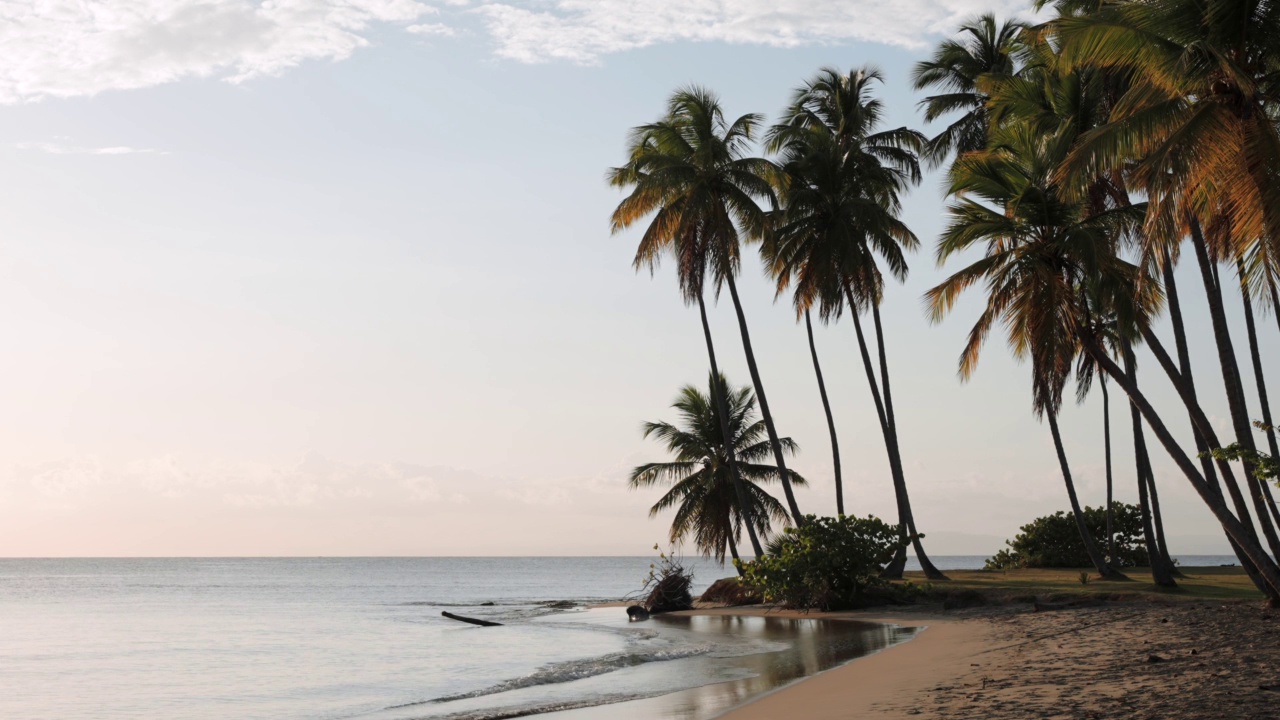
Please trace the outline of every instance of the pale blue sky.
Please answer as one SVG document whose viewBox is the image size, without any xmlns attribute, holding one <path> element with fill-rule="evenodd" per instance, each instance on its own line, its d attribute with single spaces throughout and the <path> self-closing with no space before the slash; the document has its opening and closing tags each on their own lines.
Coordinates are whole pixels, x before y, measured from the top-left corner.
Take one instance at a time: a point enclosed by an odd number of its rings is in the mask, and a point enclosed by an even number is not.
<svg viewBox="0 0 1280 720">
<path fill-rule="evenodd" d="M 704 379 L 706 361 L 696 314 L 682 306 L 669 273 L 635 275 L 630 267 L 635 235 L 609 237 L 607 218 L 620 196 L 601 181 L 606 168 L 621 161 L 626 129 L 655 117 L 672 88 L 693 81 L 717 90 L 730 113 L 779 111 L 793 87 L 822 66 L 880 65 L 891 123 L 920 126 L 908 71 L 955 19 L 990 6 L 977 0 L 915 0 L 890 10 L 870 2 L 619 2 L 439 3 L 297 0 L 272 6 L 219 0 L 205 3 L 135 2 L 5 8 L 0 16 L 0 495 L 0 555 L 640 554 L 665 536 L 665 524 L 645 517 L 655 494 L 625 491 L 626 469 L 663 453 L 639 438 L 640 421 L 672 417 L 667 407 L 680 384 Z M 919 297 L 942 277 L 931 256 L 944 211 L 936 173 L 908 198 L 906 219 L 924 243 L 907 285 L 889 291 L 884 310 L 899 422 L 919 524 L 937 554 L 988 553 L 1032 516 L 1067 506 L 1047 430 L 1031 419 L 1027 374 L 994 338 L 975 381 L 961 386 L 954 365 L 978 298 L 967 298 L 943 327 L 930 327 Z M 828 443 L 803 331 L 752 262 L 741 288 L 778 429 L 804 448 L 796 466 L 815 486 L 798 497 L 806 512 L 833 512 Z M 821 329 L 818 340 L 840 431 L 850 508 L 894 518 L 884 452 L 849 325 Z M 1163 456 L 1157 458 L 1175 552 L 1220 551 L 1221 533 Z M 1101 408 L 1093 401 L 1063 418 L 1069 451 L 1086 503 L 1102 499 Z M 1202 388 L 1216 384 L 1201 294 L 1188 276 L 1184 286 Z M 729 307 L 713 311 L 724 369 L 739 383 L 748 381 Z M 1127 409 L 1116 402 L 1117 487 L 1122 499 L 1134 497 Z M 1148 384 L 1180 433 L 1186 424 L 1153 374 Z M 1263 320 L 1266 358 L 1280 352 L 1274 320 Z"/>
</svg>

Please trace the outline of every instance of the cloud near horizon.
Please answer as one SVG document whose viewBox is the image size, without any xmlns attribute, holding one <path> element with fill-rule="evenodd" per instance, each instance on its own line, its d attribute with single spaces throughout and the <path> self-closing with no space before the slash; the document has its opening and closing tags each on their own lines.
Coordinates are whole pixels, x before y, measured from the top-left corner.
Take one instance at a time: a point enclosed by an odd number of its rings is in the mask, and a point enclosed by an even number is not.
<svg viewBox="0 0 1280 720">
<path fill-rule="evenodd" d="M 868 0 L 833 3 L 817 0 L 573 0 L 470 3 L 466 0 L 438 0 L 437 5 L 411 0 L 93 0 L 20 0 L 0 4 L 0 104 L 97 95 L 103 91 L 145 88 L 190 78 L 215 78 L 232 83 L 278 74 L 312 60 L 342 61 L 372 43 L 370 36 L 379 26 L 390 26 L 421 38 L 458 36 L 459 26 L 480 19 L 498 57 L 526 63 L 557 61 L 592 64 L 611 54 L 671 42 L 720 42 L 785 47 L 859 40 L 915 48 L 952 30 L 961 19 L 985 10 L 1006 14 L 1027 8 L 1018 0 L 902 0 L 891 4 Z"/>
<path fill-rule="evenodd" d="M 499 477 L 453 467 L 393 461 L 347 462 L 312 452 L 292 462 L 254 462 L 157 456 L 128 459 L 82 456 L 24 466 L 0 467 L 0 556 L 70 556 L 320 554 L 574 554 L 583 537 L 598 535 L 604 529 L 633 528 L 592 547 L 591 551 L 638 552 L 665 534 L 664 526 L 645 517 L 623 478 L 623 464 L 597 476 L 572 478 Z"/>
<path fill-rule="evenodd" d="M 167 155 L 169 152 L 150 148 L 140 148 L 128 146 L 84 147 L 64 144 L 60 142 L 24 142 L 13 145 L 18 150 L 32 150 L 57 155 L 84 155 L 115 156 L 137 154 L 154 154 Z"/>
</svg>

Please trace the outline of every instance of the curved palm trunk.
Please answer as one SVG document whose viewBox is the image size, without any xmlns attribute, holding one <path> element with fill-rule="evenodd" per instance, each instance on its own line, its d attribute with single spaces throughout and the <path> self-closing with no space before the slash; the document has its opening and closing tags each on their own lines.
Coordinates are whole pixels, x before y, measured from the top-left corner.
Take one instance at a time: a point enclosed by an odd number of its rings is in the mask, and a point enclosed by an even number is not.
<svg viewBox="0 0 1280 720">
<path fill-rule="evenodd" d="M 901 486 L 898 480 L 899 474 L 898 463 L 893 451 L 878 382 L 875 375 L 861 323 L 852 294 L 846 291 L 862 361 L 885 444 L 899 516 L 898 520 L 899 534 L 902 539 L 909 541 L 911 531 L 903 511 L 903 504 L 901 500 Z M 906 547 L 909 542 L 904 542 L 895 557 L 882 573 L 885 578 L 900 579 L 906 564 Z"/>
<path fill-rule="evenodd" d="M 1165 288 L 1169 306 L 1171 323 L 1173 328 L 1180 375 L 1185 381 L 1193 400 L 1196 396 L 1194 377 L 1191 371 L 1189 348 L 1181 311 L 1178 291 L 1171 260 L 1166 260 L 1162 269 Z M 1201 433 L 1196 429 L 1194 420 L 1191 421 L 1197 452 L 1205 479 L 1215 487 L 1219 484 L 1212 460 L 1207 455 L 1209 448 Z"/>
<path fill-rule="evenodd" d="M 1198 403 L 1190 361 L 1188 344 L 1180 306 L 1180 300 L 1172 261 L 1167 258 L 1162 267 L 1163 277 L 1178 358 L 1178 373 L 1184 382 L 1189 402 Z M 1202 433 L 1198 430 L 1192 413 L 1188 409 L 1188 416 L 1191 422 L 1195 445 L 1203 476 L 1215 493 L 1221 494 L 1221 487 L 1213 461 L 1208 453 L 1209 447 Z M 1234 553 L 1247 573 L 1256 574 L 1251 561 L 1234 542 L 1229 540 Z M 1170 365 L 1165 365 L 1164 370 L 1172 377 Z M 1280 313 L 1276 316 L 1280 319 Z"/>
<path fill-rule="evenodd" d="M 1058 459 L 1067 491 L 1074 519 L 1090 560 L 1101 576 L 1107 579 L 1126 579 L 1124 575 L 1113 568 L 1104 560 L 1086 524 L 1074 485 L 1054 412 L 1046 412 Z"/>
<path fill-rule="evenodd" d="M 1142 449 L 1143 463 L 1147 470 L 1146 478 L 1157 545 L 1161 559 L 1173 577 L 1185 579 L 1187 576 L 1180 571 L 1174 562 L 1168 548 L 1162 517 L 1162 513 L 1158 491 L 1149 457 L 1144 440 Z"/>
<path fill-rule="evenodd" d="M 777 466 L 785 497 L 795 525 L 800 526 L 804 524 L 804 517 L 801 513 L 795 498 L 780 442 L 769 407 L 755 358 L 746 322 L 733 277 L 729 274 L 727 281 L 738 322 L 743 346 L 752 380 Z"/>
<path fill-rule="evenodd" d="M 1139 331 L 1174 386 L 1190 416 L 1195 434 L 1202 438 L 1206 446 L 1221 447 L 1221 443 L 1203 410 L 1197 402 L 1189 379 L 1179 374 L 1163 345 L 1149 327 L 1142 327 Z M 1207 462 L 1215 463 L 1236 511 L 1236 516 L 1252 542 L 1258 544 L 1259 538 L 1246 501 L 1228 462 L 1215 458 Z M 1251 558 L 1233 536 L 1228 533 L 1228 540 L 1246 572 L 1257 585 L 1264 581 L 1259 569 Z M 1215 484 L 1209 484 L 1208 489 L 1222 499 L 1222 489 Z"/>
<path fill-rule="evenodd" d="M 740 577 L 745 575 L 745 571 L 741 564 L 741 560 L 737 546 L 732 534 L 729 535 L 728 542 L 729 549 L 735 569 Z"/>
<path fill-rule="evenodd" d="M 1092 343 L 1086 343 L 1086 350 L 1125 392 L 1136 406 L 1163 446 L 1207 506 L 1219 521 L 1227 535 L 1236 542 L 1258 570 L 1256 584 L 1273 606 L 1280 606 L 1280 569 L 1259 543 L 1251 538 L 1244 525 L 1228 508 L 1220 494 L 1215 494 L 1177 443 L 1138 387 L 1129 381 L 1111 359 Z M 1144 334 L 1150 331 L 1144 328 Z"/>
<path fill-rule="evenodd" d="M 1259 397 L 1261 413 L 1271 457 L 1276 458 L 1280 456 L 1275 429 L 1272 425 L 1272 419 L 1259 347 L 1251 298 L 1244 280 L 1244 262 L 1237 257 L 1237 267 L 1241 280 L 1240 285 L 1252 364 L 1257 392 Z M 1264 481 L 1259 483 L 1266 505 L 1270 512 L 1272 522 L 1280 527 L 1280 510 L 1277 506 L 1268 483 Z"/>
<path fill-rule="evenodd" d="M 1280 452 L 1275 431 L 1271 428 L 1272 420 L 1256 329 L 1252 300 L 1244 281 L 1244 262 L 1237 258 L 1237 266 L 1241 279 L 1240 287 L 1252 364 L 1255 377 L 1256 386 L 1259 397 L 1262 422 L 1269 428 L 1266 432 L 1271 457 L 1280 457 Z"/>
<path fill-rule="evenodd" d="M 1202 408 L 1196 400 L 1186 379 L 1178 373 L 1161 342 L 1148 327 L 1142 327 L 1140 331 L 1149 348 L 1166 373 L 1191 417 L 1194 432 L 1203 437 L 1206 444 L 1211 447 L 1221 447 L 1222 445 Z M 1251 517 L 1248 504 L 1227 461 L 1215 458 L 1209 461 L 1215 463 L 1234 505 L 1240 521 L 1247 529 L 1252 540 L 1258 542 L 1259 538 Z M 1221 495 L 1221 490 L 1215 488 L 1217 494 Z"/>
<path fill-rule="evenodd" d="M 1191 223 L 1193 245 L 1206 291 L 1231 418 L 1237 441 L 1245 450 L 1256 454 L 1256 445 L 1253 437 L 1237 362 L 1225 315 L 1220 286 L 1215 275 L 1199 225 L 1193 219 Z M 1280 556 L 1280 539 L 1266 506 L 1266 497 L 1251 462 L 1244 462 L 1244 482 L 1249 491 L 1257 516 L 1256 521 L 1261 528 L 1273 555 Z"/>
<path fill-rule="evenodd" d="M 1140 332 L 1177 391 L 1191 418 L 1193 429 L 1207 446 L 1220 447 L 1220 442 L 1195 398 L 1189 380 L 1179 374 L 1160 341 L 1148 327 L 1142 327 Z M 1258 543 L 1258 535 L 1249 513 L 1248 505 L 1244 498 L 1228 463 L 1220 459 L 1208 461 L 1216 463 L 1221 473 L 1222 479 L 1246 533 L 1254 543 Z M 1243 568 L 1257 586 L 1265 582 L 1258 568 L 1235 538 L 1228 533 L 1228 539 Z M 1222 488 L 1214 484 L 1207 484 L 1210 491 L 1222 499 Z"/>
<path fill-rule="evenodd" d="M 809 310 L 805 310 L 804 317 L 809 346 L 829 432 L 833 457 L 833 467 L 836 497 L 837 513 L 841 516 L 845 515 L 841 466 L 837 434 L 821 368 L 816 348 Z"/>
<path fill-rule="evenodd" d="M 697 298 L 713 378 L 712 389 L 720 421 L 721 429 L 739 508 L 755 557 L 763 556 L 763 550 L 756 532 L 754 520 L 744 484 L 739 473 L 732 436 L 728 424 L 728 412 L 726 400 L 720 391 L 718 379 L 720 376 L 704 302 L 700 291 Z"/>
<path fill-rule="evenodd" d="M 1136 468 L 1145 545 L 1154 584 L 1164 587 L 1177 587 L 1173 577 L 1173 565 L 1161 543 L 1154 519 L 1155 514 L 1152 491 L 1154 487 L 1153 474 L 1146 446 L 1141 416 L 1137 407 L 1131 401 L 1130 410 L 1134 441 Z M 1130 381 L 1137 387 L 1136 371 L 1132 350 L 1126 343 L 1124 349 L 1124 370 Z"/>
<path fill-rule="evenodd" d="M 1106 492 L 1105 524 L 1107 555 L 1108 562 L 1113 562 L 1116 556 L 1115 551 L 1113 521 L 1113 477 L 1109 401 L 1105 377 L 1099 378 L 1103 401 L 1104 423 L 1104 448 Z"/>
<path fill-rule="evenodd" d="M 884 439 L 899 512 L 899 531 L 902 538 L 910 540 L 920 557 L 927 559 L 915 529 L 909 503 L 905 497 L 905 486 L 900 457 L 896 451 L 896 443 L 887 420 L 885 408 L 857 310 L 857 305 L 850 289 L 846 287 L 845 292 L 854 325 L 862 360 Z M 890 579 L 901 579 L 906 563 L 906 542 L 881 575 Z M 932 563 L 927 566 L 922 563 L 926 576 L 932 579 L 947 579 Z"/>
<path fill-rule="evenodd" d="M 934 566 L 923 547 L 921 536 L 917 529 L 905 479 L 905 475 L 896 428 L 896 419 L 892 399 L 883 329 L 877 302 L 872 304 L 872 315 L 876 332 L 880 367 L 880 378 L 883 388 L 886 419 L 898 468 L 898 481 L 902 506 L 912 537 L 912 541 L 918 560 L 927 579 L 947 579 L 945 575 Z"/>
</svg>

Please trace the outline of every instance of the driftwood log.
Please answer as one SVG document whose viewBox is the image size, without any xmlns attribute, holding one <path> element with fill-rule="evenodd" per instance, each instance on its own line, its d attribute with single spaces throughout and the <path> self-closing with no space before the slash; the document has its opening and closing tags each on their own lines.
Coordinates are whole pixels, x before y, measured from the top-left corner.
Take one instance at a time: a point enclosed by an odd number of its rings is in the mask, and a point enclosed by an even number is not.
<svg viewBox="0 0 1280 720">
<path fill-rule="evenodd" d="M 502 623 L 460 616 L 443 610 L 442 616 L 449 619 L 462 622 L 484 627 L 502 626 Z"/>
</svg>

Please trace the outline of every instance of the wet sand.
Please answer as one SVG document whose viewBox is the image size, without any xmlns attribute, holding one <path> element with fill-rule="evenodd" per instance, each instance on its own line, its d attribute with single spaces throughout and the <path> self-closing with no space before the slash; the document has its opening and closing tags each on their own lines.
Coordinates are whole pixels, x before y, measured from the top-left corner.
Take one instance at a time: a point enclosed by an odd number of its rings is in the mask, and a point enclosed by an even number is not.
<svg viewBox="0 0 1280 720">
<path fill-rule="evenodd" d="M 735 610 L 665 614 L 647 621 L 644 625 L 667 625 L 713 637 L 716 633 L 754 641 L 755 645 L 742 655 L 730 645 L 692 660 L 710 672 L 705 682 L 692 687 L 649 697 L 537 715 L 548 720 L 711 720 L 736 707 L 824 671 L 910 639 L 912 630 L 880 623 L 854 621 L 844 616 Z M 667 663 L 645 665 L 649 670 L 661 670 Z"/>
<path fill-rule="evenodd" d="M 726 713 L 724 720 L 772 720 L 789 716 L 811 720 L 881 718 L 888 720 L 995 720 L 1039 718 L 1061 720 L 1280 720 L 1280 613 L 1263 609 L 1255 603 L 1168 603 L 1141 601 L 1036 613 L 1028 605 L 931 615 L 912 613 L 847 613 L 823 615 L 923 627 L 914 639 L 795 684 Z M 731 609 L 710 612 L 759 613 L 764 609 Z"/>
</svg>

